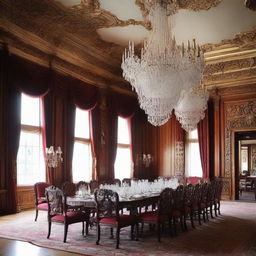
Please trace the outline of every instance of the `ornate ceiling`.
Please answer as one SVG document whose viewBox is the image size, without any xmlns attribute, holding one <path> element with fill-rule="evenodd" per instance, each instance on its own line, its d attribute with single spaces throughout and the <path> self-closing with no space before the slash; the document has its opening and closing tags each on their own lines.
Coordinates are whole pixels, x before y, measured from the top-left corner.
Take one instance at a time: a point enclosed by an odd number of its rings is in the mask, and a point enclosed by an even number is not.
<svg viewBox="0 0 256 256">
<path fill-rule="evenodd" d="M 8 44 L 10 52 L 31 60 L 45 66 L 50 66 L 57 71 L 74 76 L 88 83 L 104 88 L 108 87 L 125 93 L 132 94 L 130 85 L 123 79 L 120 66 L 122 53 L 129 37 L 139 43 L 147 35 L 150 25 L 147 19 L 147 10 L 142 0 L 122 0 L 124 7 L 119 7 L 115 4 L 121 0 L 26 0 L 0 0 L 0 41 Z M 256 25 L 255 0 L 229 0 L 179 0 L 180 11 L 177 15 L 176 24 L 178 42 L 188 36 L 190 31 L 195 31 L 194 37 L 204 44 L 206 66 L 203 79 L 204 85 L 210 88 L 215 87 L 224 87 L 236 85 L 246 85 L 256 83 Z M 238 15 L 236 6 L 227 7 L 236 2 L 237 6 L 242 5 L 238 16 L 226 15 L 223 21 L 216 10 L 234 10 L 234 15 Z M 185 25 L 194 22 L 199 25 L 191 29 Z M 103 31 L 108 28 L 113 31 L 106 36 Z M 181 21 L 186 21 L 184 28 Z M 126 31 L 118 30 L 121 26 Z M 220 24 L 219 28 L 213 25 Z M 203 16 L 205 20 L 198 19 Z M 213 39 L 209 40 L 211 35 Z M 234 27 L 230 25 L 234 23 Z"/>
</svg>

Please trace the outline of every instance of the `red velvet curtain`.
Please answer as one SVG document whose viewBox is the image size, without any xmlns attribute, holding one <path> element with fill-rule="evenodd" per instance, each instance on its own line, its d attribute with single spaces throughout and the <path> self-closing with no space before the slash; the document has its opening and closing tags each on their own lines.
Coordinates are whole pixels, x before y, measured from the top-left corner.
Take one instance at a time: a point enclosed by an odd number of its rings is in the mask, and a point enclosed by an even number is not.
<svg viewBox="0 0 256 256">
<path fill-rule="evenodd" d="M 100 112 L 98 106 L 97 106 L 89 112 L 90 130 L 90 134 L 92 150 L 93 163 L 92 166 L 92 179 L 97 180 L 99 175 L 98 174 L 98 168 L 100 165 L 99 160 L 100 162 L 100 156 L 99 158 L 100 150 L 101 137 L 100 122 Z"/>
<path fill-rule="evenodd" d="M 198 131 L 199 147 L 203 173 L 203 178 L 208 179 L 209 177 L 209 131 L 208 108 L 205 112 L 205 118 L 199 122 L 197 127 Z"/>
<path fill-rule="evenodd" d="M 16 75 L 13 76 L 13 84 L 23 92 L 31 96 L 38 96 L 42 97 L 47 94 L 51 86 L 50 80 L 51 80 L 52 71 L 49 69 L 25 60 L 21 58 L 14 55 L 12 57 L 11 55 L 12 67 L 12 73 Z"/>
<path fill-rule="evenodd" d="M 10 57 L 6 46 L 5 44 L 0 52 L 0 80 L 1 100 L 3 100 L 0 105 L 1 107 L 1 121 L 2 123 L 0 127 L 1 131 L 3 145 L 1 145 L 1 163 L 0 167 L 2 167 L 1 172 L 5 174 L 0 176 L 6 178 L 0 182 L 2 189 L 8 189 L 6 200 L 6 209 L 2 209 L 6 212 L 11 213 L 15 213 L 17 210 L 17 182 L 16 175 L 17 171 L 16 166 L 16 161 L 18 149 L 20 133 L 20 109 L 21 101 L 20 92 L 13 86 L 11 78 L 12 73 L 10 68 L 11 66 Z"/>
</svg>

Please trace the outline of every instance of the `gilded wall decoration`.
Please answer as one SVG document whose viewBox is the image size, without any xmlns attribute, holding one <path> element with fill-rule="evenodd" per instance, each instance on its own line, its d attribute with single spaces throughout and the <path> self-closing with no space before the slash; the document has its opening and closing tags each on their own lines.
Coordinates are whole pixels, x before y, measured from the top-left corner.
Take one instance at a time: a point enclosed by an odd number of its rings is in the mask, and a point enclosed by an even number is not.
<svg viewBox="0 0 256 256">
<path fill-rule="evenodd" d="M 256 99 L 246 102 L 244 102 L 232 104 L 228 104 L 226 108 L 225 115 L 225 123 L 226 121 L 225 130 L 225 176 L 227 177 L 231 177 L 231 161 L 232 157 L 231 140 L 231 134 L 232 130 L 237 129 L 248 129 L 255 128 L 256 130 Z"/>
<path fill-rule="evenodd" d="M 185 164 L 185 151 L 184 142 L 182 141 L 177 141 L 175 144 L 175 175 L 178 176 L 184 176 Z"/>
</svg>

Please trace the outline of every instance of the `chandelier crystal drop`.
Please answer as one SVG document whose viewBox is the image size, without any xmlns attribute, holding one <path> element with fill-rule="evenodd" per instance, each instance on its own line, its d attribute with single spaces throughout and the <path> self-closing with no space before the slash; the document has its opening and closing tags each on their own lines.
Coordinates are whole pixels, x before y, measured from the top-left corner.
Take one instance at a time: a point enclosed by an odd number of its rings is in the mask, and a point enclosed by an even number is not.
<svg viewBox="0 0 256 256">
<path fill-rule="evenodd" d="M 182 91 L 181 96 L 177 105 L 175 108 L 175 114 L 181 125 L 184 130 L 188 132 L 193 130 L 197 128 L 197 123 L 205 117 L 205 111 L 207 107 L 207 102 L 209 97 L 209 93 L 200 86 L 198 86 L 193 88 L 188 91 Z"/>
<path fill-rule="evenodd" d="M 200 47 L 195 44 L 195 39 L 191 45 L 189 41 L 186 47 L 182 43 L 182 46 L 177 45 L 174 37 L 172 33 L 173 14 L 177 11 L 177 6 L 176 1 L 171 1 L 171 3 L 164 6 L 159 3 L 152 5 L 149 12 L 149 17 L 152 27 L 148 38 L 144 41 L 139 58 L 135 53 L 134 43 L 130 42 L 128 47 L 123 54 L 121 67 L 123 71 L 123 76 L 132 86 L 138 95 L 138 99 L 140 106 L 148 116 L 148 121 L 155 126 L 160 126 L 167 122 L 171 116 L 172 111 L 177 104 L 183 90 L 188 91 L 193 85 L 200 84 L 204 63 Z M 151 0 L 145 0 L 146 6 L 150 6 Z"/>
</svg>

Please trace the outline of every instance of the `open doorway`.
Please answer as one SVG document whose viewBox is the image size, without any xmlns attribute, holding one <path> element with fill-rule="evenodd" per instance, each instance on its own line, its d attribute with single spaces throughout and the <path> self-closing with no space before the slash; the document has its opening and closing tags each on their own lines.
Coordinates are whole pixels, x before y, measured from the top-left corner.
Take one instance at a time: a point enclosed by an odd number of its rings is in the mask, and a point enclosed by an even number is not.
<svg viewBox="0 0 256 256">
<path fill-rule="evenodd" d="M 256 201 L 256 131 L 244 131 L 242 132 L 235 132 L 235 166 L 236 188 L 236 193 L 235 197 L 237 200 Z"/>
</svg>

